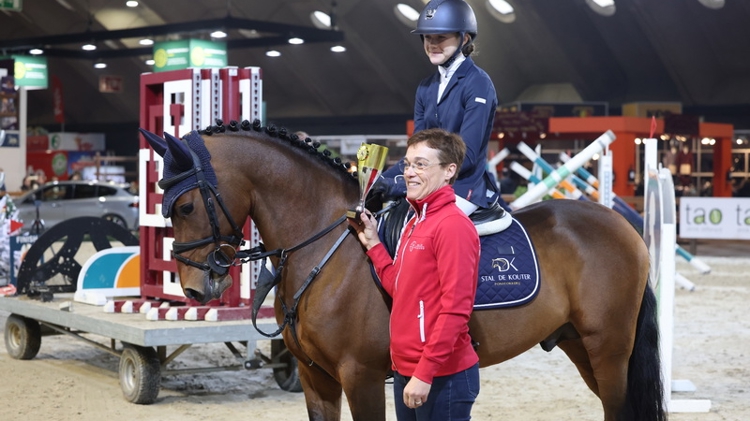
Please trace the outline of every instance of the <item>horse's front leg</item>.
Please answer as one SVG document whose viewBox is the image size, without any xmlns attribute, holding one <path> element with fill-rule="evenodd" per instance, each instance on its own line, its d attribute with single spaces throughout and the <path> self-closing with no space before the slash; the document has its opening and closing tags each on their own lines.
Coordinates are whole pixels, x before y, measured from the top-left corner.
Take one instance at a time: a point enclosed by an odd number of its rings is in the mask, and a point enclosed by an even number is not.
<svg viewBox="0 0 750 421">
<path fill-rule="evenodd" d="M 311 366 L 300 364 L 298 370 L 305 397 L 309 420 L 314 421 L 339 421 L 341 417 L 341 407 L 342 387 L 337 381 L 317 366 Z"/>
</svg>

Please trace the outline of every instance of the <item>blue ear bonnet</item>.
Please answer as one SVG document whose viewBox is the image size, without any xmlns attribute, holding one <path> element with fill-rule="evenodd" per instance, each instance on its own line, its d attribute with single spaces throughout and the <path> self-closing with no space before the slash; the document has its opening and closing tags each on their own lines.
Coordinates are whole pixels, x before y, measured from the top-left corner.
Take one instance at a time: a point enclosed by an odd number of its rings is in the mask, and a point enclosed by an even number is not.
<svg viewBox="0 0 750 421">
<path fill-rule="evenodd" d="M 181 142 L 172 142 L 176 138 L 165 135 L 168 147 L 163 156 L 164 161 L 163 180 L 168 180 L 179 175 L 193 170 L 195 166 L 190 150 L 194 152 L 207 182 L 215 188 L 218 184 L 216 175 L 210 163 L 211 156 L 205 145 L 201 136 L 196 131 L 192 131 L 183 137 Z M 162 215 L 166 218 L 171 217 L 174 202 L 183 194 L 190 190 L 198 188 L 198 177 L 193 174 L 169 187 L 164 191 L 162 203 Z M 185 148 L 185 142 L 189 149 Z"/>
</svg>

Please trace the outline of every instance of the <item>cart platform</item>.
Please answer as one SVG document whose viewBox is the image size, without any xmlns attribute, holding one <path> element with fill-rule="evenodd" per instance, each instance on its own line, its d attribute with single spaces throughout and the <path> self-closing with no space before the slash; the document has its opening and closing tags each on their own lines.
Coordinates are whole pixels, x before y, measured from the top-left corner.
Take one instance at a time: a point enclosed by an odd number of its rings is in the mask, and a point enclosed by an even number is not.
<svg viewBox="0 0 750 421">
<path fill-rule="evenodd" d="M 9 355 L 16 359 L 28 360 L 36 356 L 40 348 L 42 335 L 51 334 L 64 334 L 75 338 L 120 357 L 119 378 L 125 399 L 133 403 L 144 404 L 154 403 L 158 395 L 162 375 L 248 369 L 271 368 L 277 383 L 283 390 L 298 392 L 302 390 L 297 371 L 297 361 L 286 348 L 280 338 L 269 338 L 258 333 L 249 320 L 202 321 L 174 320 L 148 320 L 143 313 L 106 313 L 101 307 L 73 301 L 73 294 L 57 293 L 51 301 L 45 302 L 24 296 L 12 297 L 0 297 L 0 311 L 10 313 L 5 325 L 4 338 Z M 167 365 L 193 344 L 222 343 L 242 362 L 231 366 L 187 369 L 167 369 Z M 275 319 L 259 319 L 258 327 L 264 331 L 275 331 L 278 326 Z M 256 347 L 257 340 L 271 340 L 271 356 L 265 356 Z M 110 339 L 110 347 L 88 338 L 83 334 L 93 334 Z M 247 354 L 243 355 L 232 343 L 238 342 L 246 346 Z M 177 347 L 169 352 L 167 346 Z M 123 346 L 115 346 L 118 340 Z"/>
<path fill-rule="evenodd" d="M 56 325 L 84 332 L 96 334 L 131 344 L 147 347 L 221 342 L 250 341 L 267 339 L 255 330 L 249 320 L 241 320 L 214 322 L 178 320 L 174 321 L 162 320 L 153 321 L 147 320 L 144 314 L 136 313 L 105 313 L 101 307 L 73 301 L 73 294 L 56 294 L 52 301 L 44 302 L 23 296 L 13 297 L 0 297 L 0 311 L 5 311 L 42 322 Z M 265 319 L 258 322 L 258 327 L 264 331 L 274 332 L 278 327 L 274 319 Z M 67 310 L 61 309 L 61 305 L 68 305 Z"/>
</svg>

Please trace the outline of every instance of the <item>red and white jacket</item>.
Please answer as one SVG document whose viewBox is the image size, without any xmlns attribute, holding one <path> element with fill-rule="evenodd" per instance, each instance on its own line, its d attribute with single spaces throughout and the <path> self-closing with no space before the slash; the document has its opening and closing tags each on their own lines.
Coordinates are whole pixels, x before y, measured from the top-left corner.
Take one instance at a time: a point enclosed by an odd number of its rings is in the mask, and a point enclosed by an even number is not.
<svg viewBox="0 0 750 421">
<path fill-rule="evenodd" d="M 416 213 L 407 224 L 402 234 L 395 259 L 391 258 L 381 243 L 366 252 L 372 261 L 385 289 L 393 299 L 392 313 L 390 318 L 391 356 L 393 369 L 403 376 L 414 376 L 431 385 L 434 377 L 454 374 L 472 366 L 479 361 L 470 341 L 468 323 L 473 307 L 477 284 L 480 247 L 478 234 L 471 221 L 455 204 L 455 193 L 451 186 L 445 186 L 422 200 L 409 202 Z"/>
</svg>

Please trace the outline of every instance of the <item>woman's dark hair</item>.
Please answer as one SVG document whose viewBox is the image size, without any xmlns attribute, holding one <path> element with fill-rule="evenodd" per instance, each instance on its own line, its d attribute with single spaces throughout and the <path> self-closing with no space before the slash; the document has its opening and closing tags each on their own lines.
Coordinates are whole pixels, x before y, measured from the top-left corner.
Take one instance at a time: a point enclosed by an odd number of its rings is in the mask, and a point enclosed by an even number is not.
<svg viewBox="0 0 750 421">
<path fill-rule="evenodd" d="M 446 165 L 454 163 L 458 166 L 453 177 L 449 180 L 449 184 L 453 184 L 457 177 L 466 153 L 466 146 L 460 135 L 438 128 L 433 128 L 420 131 L 411 136 L 407 142 L 407 148 L 420 143 L 426 143 L 428 147 L 438 150 L 438 158 L 441 165 Z"/>
</svg>

